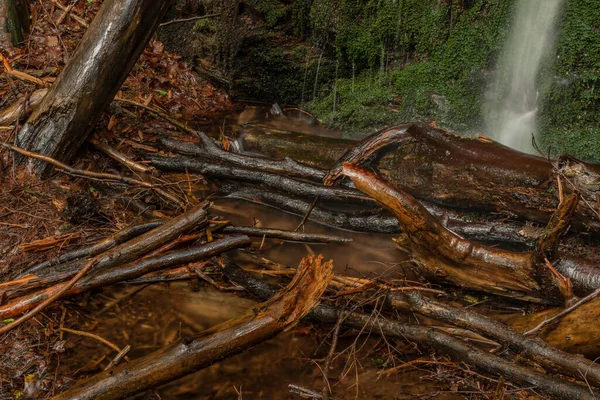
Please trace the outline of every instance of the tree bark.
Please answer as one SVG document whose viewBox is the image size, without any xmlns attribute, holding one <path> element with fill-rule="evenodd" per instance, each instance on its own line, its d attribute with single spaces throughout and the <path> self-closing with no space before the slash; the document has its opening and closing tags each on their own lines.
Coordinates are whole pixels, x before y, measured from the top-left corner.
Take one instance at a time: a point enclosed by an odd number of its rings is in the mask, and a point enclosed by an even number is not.
<svg viewBox="0 0 600 400">
<path fill-rule="evenodd" d="M 561 177 L 565 193 L 580 192 L 582 199 L 576 211 L 574 229 L 580 231 L 588 229 L 600 230 L 600 219 L 596 197 L 600 192 L 600 166 L 583 162 L 569 157 L 562 157 L 558 160 L 550 160 L 518 152 L 484 137 L 475 139 L 465 138 L 421 124 L 411 124 L 386 129 L 359 142 L 303 135 L 262 132 L 255 128 L 244 133 L 242 137 L 242 144 L 245 150 L 263 153 L 276 158 L 292 157 L 298 161 L 331 169 L 323 180 L 328 185 L 339 181 L 342 164 L 348 162 L 373 168 L 382 178 L 417 198 L 444 206 L 463 209 L 501 212 L 545 225 L 559 202 L 559 192 L 557 176 Z"/>
<path fill-rule="evenodd" d="M 402 248 L 407 248 L 420 269 L 430 277 L 473 289 L 528 301 L 548 303 L 559 302 L 565 294 L 562 282 L 563 276 L 556 276 L 562 274 L 573 280 L 578 291 L 585 294 L 590 291 L 584 287 L 600 277 L 600 270 L 589 260 L 581 265 L 592 268 L 590 276 L 583 282 L 576 282 L 581 276 L 568 276 L 569 271 L 562 270 L 562 261 L 578 262 L 567 255 L 556 254 L 548 261 L 559 235 L 556 231 L 568 225 L 578 199 L 577 194 L 562 202 L 547 230 L 548 234 L 540 239 L 538 250 L 531 252 L 514 252 L 481 245 L 465 239 L 448 230 L 423 207 L 415 198 L 404 192 L 391 186 L 375 175 L 346 162 L 341 173 L 351 178 L 358 189 L 378 200 L 380 204 L 392 212 L 397 218 L 404 234 L 400 241 Z M 553 266 L 547 267 L 552 262 Z"/>
<path fill-rule="evenodd" d="M 29 11 L 26 0 L 0 0 L 0 49 L 7 50 L 12 46 L 16 46 L 25 39 L 25 37 L 29 29 Z"/>
<path fill-rule="evenodd" d="M 17 145 L 67 163 L 71 159 L 89 134 L 100 114 L 112 100 L 150 38 L 170 3 L 166 0 L 106 0 L 102 6 L 71 59 L 47 95 L 25 123 L 17 138 Z M 39 175 L 48 173 L 51 167 L 44 162 L 28 160 L 34 172 Z"/>
<path fill-rule="evenodd" d="M 333 261 L 322 262 L 322 256 L 315 257 L 311 255 L 302 260 L 294 279 L 280 292 L 274 297 L 254 308 L 238 319 L 228 321 L 210 329 L 193 338 L 180 340 L 165 348 L 133 361 L 125 365 L 105 371 L 85 381 L 81 382 L 65 392 L 55 397 L 56 400 L 63 399 L 122 399 L 201 369 L 271 338 L 282 332 L 290 329 L 319 303 L 320 298 L 332 277 Z"/>
</svg>

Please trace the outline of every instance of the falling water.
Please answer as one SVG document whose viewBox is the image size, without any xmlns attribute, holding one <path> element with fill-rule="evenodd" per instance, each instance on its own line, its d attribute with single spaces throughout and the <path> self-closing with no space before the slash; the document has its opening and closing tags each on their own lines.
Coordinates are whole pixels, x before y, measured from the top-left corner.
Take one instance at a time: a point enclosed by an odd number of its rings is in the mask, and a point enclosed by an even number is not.
<svg viewBox="0 0 600 400">
<path fill-rule="evenodd" d="M 536 134 L 536 123 L 538 106 L 543 96 L 543 89 L 537 84 L 538 72 L 553 46 L 553 25 L 564 0 L 518 0 L 515 16 L 508 41 L 497 66 L 495 79 L 489 90 L 485 113 L 487 133 L 494 139 L 506 145 L 524 152 L 534 153 L 530 135 Z"/>
</svg>

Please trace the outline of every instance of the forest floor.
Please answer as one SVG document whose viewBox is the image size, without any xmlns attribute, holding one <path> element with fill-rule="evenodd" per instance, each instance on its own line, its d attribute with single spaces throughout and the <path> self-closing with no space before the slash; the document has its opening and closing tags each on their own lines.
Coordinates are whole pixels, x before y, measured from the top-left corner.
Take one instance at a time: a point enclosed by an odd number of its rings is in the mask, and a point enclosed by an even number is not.
<svg viewBox="0 0 600 400">
<path fill-rule="evenodd" d="M 175 282 L 118 284 L 91 291 L 54 303 L 26 323 L 0 336 L 0 399 L 48 398 L 65 390 L 76 381 L 104 370 L 118 353 L 106 341 L 120 349 L 131 346 L 127 355 L 131 360 L 243 313 L 255 303 L 239 294 L 219 290 L 197 277 Z M 177 212 L 142 190 L 120 190 L 116 195 L 101 188 L 104 184 L 59 172 L 44 180 L 36 179 L 15 163 L 14 154 L 3 148 L 0 153 L 0 284 L 30 266 L 93 243 L 121 229 L 143 221 L 139 211 L 127 206 L 127 198 L 142 201 L 148 208 L 169 216 Z M 484 375 L 409 342 L 388 339 L 365 331 L 341 330 L 337 353 L 327 374 L 336 399 L 485 398 L 540 398 L 536 393 Z M 241 354 L 137 397 L 164 399 L 296 399 L 292 385 L 320 393 L 323 386 L 323 364 L 331 345 L 332 329 L 301 323 L 297 328 Z M 152 39 L 117 96 L 158 108 L 180 121 L 209 131 L 227 146 L 227 138 L 235 135 L 223 131 L 222 118 L 238 109 L 225 92 L 199 79 L 181 59 L 165 51 L 161 43 Z M 32 33 L 26 43 L 11 54 L 3 54 L 11 67 L 52 83 L 85 33 L 85 27 L 51 2 L 35 0 Z M 398 254 L 388 236 L 372 239 L 371 249 L 365 250 L 366 236 L 352 234 L 358 244 L 346 247 L 339 245 L 313 246 L 256 238 L 248 253 L 292 265 L 309 252 L 323 252 L 336 262 L 336 271 L 361 276 L 401 277 Z M 184 141 L 197 140 L 189 134 L 177 132 L 169 123 L 146 112 L 114 104 L 102 115 L 93 132 L 96 138 L 139 162 L 138 151 L 161 152 L 153 143 L 165 133 Z M 255 223 L 292 230 L 302 218 L 248 203 L 216 200 L 214 212 L 242 226 Z M 81 150 L 72 165 L 82 170 L 130 172 L 88 143 Z M 0 75 L 0 110 L 34 91 L 37 85 L 5 75 Z M 187 175 L 176 185 L 189 201 L 211 193 L 218 183 Z M 100 6 L 100 2 L 78 2 L 69 13 L 89 22 Z M 0 130 L 0 140 L 9 143 L 19 130 L 19 126 Z M 305 230 L 329 233 L 336 232 L 308 222 Z M 218 272 L 206 270 L 218 283 L 223 281 Z M 370 312 L 379 313 L 376 298 Z M 15 319 L 5 319 L 0 325 L 11 324 Z M 369 271 L 366 266 L 380 266 Z"/>
</svg>

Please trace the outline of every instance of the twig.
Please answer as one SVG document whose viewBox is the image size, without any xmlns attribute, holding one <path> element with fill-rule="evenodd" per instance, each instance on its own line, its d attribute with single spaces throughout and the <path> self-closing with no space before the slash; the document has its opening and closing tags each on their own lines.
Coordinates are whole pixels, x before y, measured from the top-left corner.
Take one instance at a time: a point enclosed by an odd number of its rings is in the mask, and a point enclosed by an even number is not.
<svg viewBox="0 0 600 400">
<path fill-rule="evenodd" d="M 334 328 L 331 346 L 328 354 L 326 360 L 323 370 L 323 378 L 324 380 L 322 392 L 322 396 L 323 400 L 329 400 L 330 396 L 331 390 L 328 379 L 328 373 L 337 345 L 340 330 L 342 323 L 344 319 L 344 312 L 342 311 L 339 315 L 336 324 Z"/>
<path fill-rule="evenodd" d="M 535 327 L 525 332 L 524 331 L 524 335 L 532 335 L 540 331 L 544 327 L 568 314 L 579 307 L 596 298 L 600 295 L 600 289 L 596 289 L 595 291 L 586 296 L 582 298 L 578 301 L 571 305 L 552 317 L 545 320 L 540 323 Z"/>
<path fill-rule="evenodd" d="M 219 13 L 213 13 L 215 14 L 210 14 L 201 16 L 197 16 L 188 18 L 178 19 L 171 20 L 160 24 L 159 26 L 162 27 L 177 23 L 181 23 L 210 18 L 222 15 Z"/>
<path fill-rule="evenodd" d="M 58 329 L 61 331 L 71 333 L 76 335 L 88 337 L 98 341 L 106 345 L 114 350 L 118 353 L 122 351 L 118 346 L 104 338 L 95 334 L 83 331 L 77 330 L 62 327 Z M 128 357 L 125 357 L 126 360 L 129 361 Z"/>
<path fill-rule="evenodd" d="M 77 22 L 84 27 L 88 28 L 88 23 L 82 18 L 74 14 L 69 12 L 70 16 Z M 65 6 L 56 0 L 52 0 L 53 3 L 62 10 L 65 11 L 68 7 Z"/>
<path fill-rule="evenodd" d="M 223 229 L 223 233 L 242 233 L 251 236 L 274 238 L 295 241 L 319 243 L 340 243 L 351 242 L 353 239 L 346 237 L 332 235 L 322 234 L 300 233 L 271 228 L 248 227 L 236 226 L 228 226 Z"/>
<path fill-rule="evenodd" d="M 48 163 L 71 175 L 90 178 L 93 179 L 113 181 L 122 182 L 131 185 L 139 186 L 151 189 L 155 189 L 156 185 L 135 179 L 119 175 L 114 174 L 89 171 L 74 168 L 55 159 L 41 154 L 29 151 L 19 147 L 4 142 L 0 142 L 0 146 L 4 147 L 25 156 L 43 161 Z"/>
<path fill-rule="evenodd" d="M 8 75 L 10 75 L 18 79 L 38 85 L 46 88 L 51 85 L 41 79 L 32 76 L 23 72 L 18 71 L 13 69 L 9 64 L 6 58 L 0 53 L 0 60 L 2 61 Z"/>
<path fill-rule="evenodd" d="M 299 224 L 295 229 L 294 232 L 296 232 L 302 227 L 303 227 L 310 214 L 314 208 L 318 201 L 320 196 L 318 195 L 317 195 L 314 200 L 313 202 L 307 211 Z"/>
<path fill-rule="evenodd" d="M 113 159 L 135 172 L 144 174 L 142 178 L 144 181 L 150 183 L 151 178 L 144 176 L 147 175 L 151 175 L 156 173 L 156 169 L 136 162 L 107 144 L 101 142 L 92 137 L 87 140 L 101 151 Z M 154 188 L 155 192 L 169 202 L 174 203 L 178 208 L 185 209 L 185 203 L 174 195 L 166 190 L 159 188 Z"/>
<path fill-rule="evenodd" d="M 106 371 L 107 370 L 111 368 L 118 363 L 121 359 L 125 357 L 126 354 L 130 351 L 131 347 L 130 345 L 126 345 L 115 357 L 104 370 Z"/>
<path fill-rule="evenodd" d="M 76 2 L 74 2 L 70 4 L 70 5 L 63 9 L 63 12 L 59 17 L 55 23 L 55 25 L 60 25 L 65 18 L 76 4 Z"/>
<path fill-rule="evenodd" d="M 99 259 L 95 258 L 88 261 L 88 262 L 67 284 L 61 284 L 56 286 L 56 292 L 25 315 L 13 322 L 1 328 L 0 329 L 0 335 L 5 333 L 19 326 L 47 307 L 49 305 L 59 298 L 66 292 L 72 288 L 92 267 L 98 263 Z"/>
</svg>

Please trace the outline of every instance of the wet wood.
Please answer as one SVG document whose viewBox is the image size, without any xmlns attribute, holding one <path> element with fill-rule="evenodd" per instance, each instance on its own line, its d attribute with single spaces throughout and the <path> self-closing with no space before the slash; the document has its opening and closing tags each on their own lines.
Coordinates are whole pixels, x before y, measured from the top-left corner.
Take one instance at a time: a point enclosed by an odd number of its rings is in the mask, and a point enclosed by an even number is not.
<svg viewBox="0 0 600 400">
<path fill-rule="evenodd" d="M 153 257 L 123 265 L 118 265 L 110 269 L 94 270 L 77 282 L 71 288 L 67 288 L 67 283 L 62 282 L 45 289 L 19 297 L 8 303 L 0 305 L 0 318 L 6 319 L 19 315 L 35 307 L 39 304 L 47 300 L 63 289 L 60 298 L 78 294 L 91 289 L 137 278 L 150 272 L 161 270 L 188 263 L 206 259 L 223 253 L 232 249 L 249 246 L 252 241 L 245 235 L 236 235 L 179 251 Z"/>
<path fill-rule="evenodd" d="M 575 354 L 583 354 L 592 359 L 600 358 L 600 348 L 597 339 L 600 335 L 597 322 L 600 318 L 600 299 L 597 298 L 589 302 L 574 310 L 548 326 L 544 327 L 537 335 L 550 345 Z M 528 315 L 510 316 L 502 319 L 508 324 L 518 331 L 525 332 L 532 329 L 545 320 L 551 318 L 563 310 L 565 308 L 561 307 L 559 308 L 554 308 Z"/>
<path fill-rule="evenodd" d="M 222 229 L 222 233 L 238 233 L 253 236 L 281 239 L 291 241 L 315 243 L 345 243 L 350 242 L 354 239 L 347 237 L 332 235 L 312 233 L 296 232 L 288 231 L 279 229 L 259 227 L 228 226 Z"/>
<path fill-rule="evenodd" d="M 94 271 L 108 270 L 112 268 L 132 261 L 172 240 L 193 227 L 207 223 L 208 203 L 204 202 L 195 206 L 187 212 L 175 217 L 156 228 L 149 231 L 98 255 L 98 263 Z M 23 295 L 31 291 L 52 285 L 70 278 L 85 264 L 86 259 L 79 259 L 44 270 L 38 271 L 37 275 L 28 275 L 15 281 L 0 283 L 0 298 L 9 299 Z"/>
<path fill-rule="evenodd" d="M 68 162 L 74 155 L 84 141 L 105 107 L 110 103 L 152 35 L 162 16 L 171 2 L 164 0 L 109 0 L 104 2 L 72 57 L 48 93 L 29 118 L 17 136 L 17 145 L 26 149 Z M 37 174 L 47 173 L 51 170 L 50 166 L 40 161 L 27 160 Z"/>
<path fill-rule="evenodd" d="M 145 157 L 151 161 L 152 166 L 162 171 L 179 172 L 188 172 L 200 173 L 205 177 L 259 184 L 265 188 L 280 191 L 296 197 L 313 198 L 317 196 L 321 199 L 343 203 L 347 202 L 368 204 L 375 205 L 374 200 L 355 190 L 342 188 L 329 188 L 317 183 L 307 182 L 290 178 L 286 176 L 274 173 L 233 166 L 228 163 L 218 163 L 194 160 L 184 156 L 170 157 L 149 154 Z"/>
<path fill-rule="evenodd" d="M 148 231 L 164 224 L 165 220 L 158 220 L 131 226 L 123 229 L 90 246 L 80 248 L 62 255 L 57 258 L 48 260 L 30 267 L 19 274 L 14 278 L 20 278 L 25 276 L 53 266 L 80 258 L 94 256 L 108 250 L 117 245 L 127 241 Z"/>
<path fill-rule="evenodd" d="M 289 285 L 272 298 L 254 308 L 240 318 L 226 322 L 210 329 L 193 338 L 185 338 L 163 349 L 131 362 L 126 365 L 108 370 L 76 385 L 65 392 L 55 397 L 56 400 L 65 399 L 73 400 L 78 399 L 122 399 L 173 380 L 208 366 L 271 338 L 281 332 L 291 328 L 312 309 L 319 303 L 319 299 L 332 277 L 332 261 L 322 262 L 322 257 L 309 256 L 301 261 L 297 274 Z"/>
<path fill-rule="evenodd" d="M 528 226 L 514 222 L 489 220 L 486 216 L 473 213 L 467 216 L 428 203 L 427 209 L 449 229 L 458 234 L 473 240 L 496 243 L 502 242 L 515 245 L 532 246 L 544 229 Z M 308 219 L 325 225 L 356 231 L 386 233 L 400 233 L 400 227 L 396 218 L 386 211 L 361 212 L 357 213 L 340 211 L 338 206 L 335 211 L 317 206 L 309 214 Z M 255 187 L 239 187 L 231 185 L 222 185 L 220 189 L 230 198 L 240 199 L 270 206 L 300 216 L 305 216 L 312 204 L 307 201 L 275 192 L 262 190 Z"/>
<path fill-rule="evenodd" d="M 557 349 L 565 347 L 548 344 L 543 339 L 527 337 L 513 328 L 501 322 L 466 308 L 457 308 L 429 298 L 416 291 L 411 291 L 391 295 L 389 300 L 394 307 L 420 314 L 448 324 L 470 330 L 492 339 L 511 349 L 528 357 L 557 372 L 565 373 L 578 380 L 583 378 L 594 386 L 600 387 L 600 366 L 591 360 Z"/>
<path fill-rule="evenodd" d="M 528 301 L 551 303 L 560 301 L 562 293 L 551 270 L 537 263 L 537 252 L 514 252 L 481 245 L 465 239 L 448 230 L 425 209 L 415 198 L 405 192 L 393 187 L 377 176 L 358 167 L 345 163 L 341 174 L 350 178 L 358 189 L 378 200 L 380 204 L 389 210 L 397 217 L 404 235 L 397 242 L 410 253 L 420 270 L 432 279 L 450 282 L 457 285 L 473 289 Z M 582 293 L 587 292 L 583 287 L 600 276 L 600 269 L 596 268 L 590 271 L 595 277 L 584 282 L 575 282 L 579 277 L 568 276 L 568 271 L 560 271 L 574 282 Z M 558 256 L 556 260 L 567 260 L 578 262 L 567 255 Z M 594 263 L 582 261 L 582 266 L 590 267 Z"/>
<path fill-rule="evenodd" d="M 364 332 L 366 331 L 378 334 L 428 346 L 448 355 L 452 359 L 466 364 L 491 374 L 498 375 L 518 384 L 534 387 L 552 398 L 570 400 L 574 398 L 594 399 L 597 394 L 587 387 L 562 380 L 501 358 L 491 353 L 483 351 L 435 328 L 412 325 L 358 312 L 346 312 L 342 325 Z M 243 287 L 255 296 L 263 300 L 272 296 L 275 292 L 275 288 L 270 284 L 260 279 L 256 278 L 229 261 L 225 263 L 224 271 L 230 280 Z M 307 315 L 307 319 L 316 322 L 334 325 L 338 319 L 343 310 L 327 304 L 320 304 Z"/>
<path fill-rule="evenodd" d="M 566 196 L 575 191 L 581 193 L 582 199 L 577 208 L 574 228 L 581 232 L 590 229 L 600 229 L 600 218 L 596 205 L 596 195 L 600 190 L 600 166 L 579 161 L 570 157 L 563 157 L 558 160 L 548 160 L 516 151 L 484 137 L 475 139 L 460 137 L 454 134 L 422 124 L 409 124 L 385 129 L 359 142 L 319 137 L 303 138 L 293 134 L 261 132 L 256 129 L 242 137 L 242 144 L 252 151 L 259 151 L 279 159 L 293 155 L 299 161 L 310 163 L 313 154 L 317 154 L 315 162 L 321 168 L 331 168 L 324 179 L 327 184 L 339 183 L 341 167 L 345 161 L 371 168 L 385 179 L 418 199 L 453 208 L 501 212 L 545 225 L 559 202 L 557 176 L 562 176 Z M 336 150 L 329 152 L 318 150 L 328 146 Z M 337 161 L 343 147 L 346 151 Z"/>
</svg>

